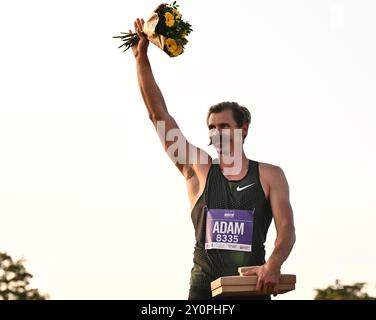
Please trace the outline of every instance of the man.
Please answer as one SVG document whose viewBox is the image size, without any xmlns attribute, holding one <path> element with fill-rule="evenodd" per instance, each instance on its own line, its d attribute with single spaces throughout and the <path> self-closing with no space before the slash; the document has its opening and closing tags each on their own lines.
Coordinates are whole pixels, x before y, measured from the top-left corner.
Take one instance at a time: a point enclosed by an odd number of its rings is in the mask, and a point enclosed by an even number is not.
<svg viewBox="0 0 376 320">
<path fill-rule="evenodd" d="M 138 44 L 132 47 L 136 62 L 139 87 L 150 118 L 158 133 L 166 151 L 174 161 L 178 169 L 185 178 L 192 212 L 192 219 L 195 229 L 196 243 L 194 253 L 194 265 L 191 272 L 189 299 L 211 299 L 210 282 L 221 276 L 236 275 L 239 266 L 255 266 L 247 275 L 258 275 L 256 288 L 264 294 L 255 298 L 270 299 L 269 294 L 276 294 L 281 266 L 290 254 L 295 241 L 295 233 L 292 209 L 290 204 L 288 184 L 283 172 L 279 167 L 251 160 L 246 157 L 243 150 L 243 141 L 247 135 L 250 122 L 249 111 L 236 103 L 224 102 L 210 108 L 207 119 L 210 139 L 218 153 L 219 158 L 214 160 L 203 150 L 192 145 L 185 139 L 173 117 L 169 114 L 162 94 L 154 78 L 148 58 L 147 51 L 149 42 L 142 32 L 144 21 L 137 18 L 135 22 L 135 29 L 139 39 Z M 272 217 L 275 223 L 277 232 L 274 250 L 266 262 L 264 244 Z M 176 139 L 169 138 L 164 132 L 175 132 L 179 145 L 178 149 L 172 148 Z"/>
</svg>

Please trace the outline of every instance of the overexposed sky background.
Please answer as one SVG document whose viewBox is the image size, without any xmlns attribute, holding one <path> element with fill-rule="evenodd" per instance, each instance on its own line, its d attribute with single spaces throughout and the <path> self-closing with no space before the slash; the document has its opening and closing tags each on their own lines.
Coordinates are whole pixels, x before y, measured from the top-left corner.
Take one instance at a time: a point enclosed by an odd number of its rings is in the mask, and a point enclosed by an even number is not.
<svg viewBox="0 0 376 320">
<path fill-rule="evenodd" d="M 71 1 L 13 1 L 0 2 L 0 251 L 6 251 L 15 258 L 26 257 L 28 270 L 34 275 L 32 284 L 55 299 L 187 299 L 193 254 L 194 234 L 184 180 L 165 154 L 147 114 L 138 90 L 133 54 L 117 48 L 122 42 L 111 37 L 131 28 L 136 17 L 147 18 L 159 1 Z M 368 292 L 375 294 L 376 278 L 374 184 L 376 155 L 375 130 L 376 86 L 376 3 L 372 1 L 307 1 L 181 1 L 179 2 L 183 18 L 192 23 L 193 29 L 184 55 L 173 59 L 151 44 L 149 54 L 153 69 L 170 111 L 190 141 L 214 154 L 209 148 L 205 118 L 208 106 L 224 100 L 236 101 L 250 108 L 253 121 L 244 147 L 249 158 L 278 165 L 284 170 L 289 182 L 297 232 L 297 243 L 282 272 L 297 274 L 297 289 L 277 299 L 313 299 L 315 288 L 325 288 L 339 278 L 345 283 L 368 282 Z M 267 243 L 268 255 L 272 250 L 276 232 L 272 224 Z"/>
</svg>

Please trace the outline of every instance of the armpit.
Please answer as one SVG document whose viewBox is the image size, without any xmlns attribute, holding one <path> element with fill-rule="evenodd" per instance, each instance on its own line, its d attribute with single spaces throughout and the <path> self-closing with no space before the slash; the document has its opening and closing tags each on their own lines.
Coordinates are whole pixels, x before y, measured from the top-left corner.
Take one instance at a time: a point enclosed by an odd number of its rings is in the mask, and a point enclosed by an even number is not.
<svg viewBox="0 0 376 320">
<path fill-rule="evenodd" d="M 184 175 L 186 179 L 187 180 L 191 179 L 195 174 L 195 172 L 193 168 L 191 167 L 193 166 L 188 166 L 188 167 Z"/>
</svg>

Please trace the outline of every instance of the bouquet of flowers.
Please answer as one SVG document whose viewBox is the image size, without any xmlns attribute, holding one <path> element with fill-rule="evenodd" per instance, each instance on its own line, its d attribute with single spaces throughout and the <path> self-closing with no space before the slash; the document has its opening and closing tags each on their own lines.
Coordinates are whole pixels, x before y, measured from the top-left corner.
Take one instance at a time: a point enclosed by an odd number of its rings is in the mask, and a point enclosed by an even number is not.
<svg viewBox="0 0 376 320">
<path fill-rule="evenodd" d="M 146 35 L 150 42 L 151 42 L 167 53 L 171 57 L 175 57 L 183 53 L 184 47 L 188 41 L 186 38 L 191 31 L 192 31 L 191 26 L 188 22 L 183 20 L 178 8 L 178 6 L 175 1 L 170 5 L 163 3 L 156 8 L 150 17 L 145 23 L 142 31 Z M 124 43 L 118 48 L 124 47 L 124 52 L 134 45 L 136 45 L 139 39 L 136 33 L 131 33 L 121 32 L 122 35 L 112 37 L 115 38 L 120 38 Z"/>
</svg>

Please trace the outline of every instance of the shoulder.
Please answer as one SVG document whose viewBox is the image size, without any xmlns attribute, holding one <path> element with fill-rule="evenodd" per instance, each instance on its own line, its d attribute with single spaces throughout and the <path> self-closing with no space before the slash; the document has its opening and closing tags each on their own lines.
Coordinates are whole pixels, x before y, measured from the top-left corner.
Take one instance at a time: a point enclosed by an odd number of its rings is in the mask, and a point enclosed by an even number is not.
<svg viewBox="0 0 376 320">
<path fill-rule="evenodd" d="M 259 162 L 259 168 L 260 178 L 266 182 L 267 182 L 269 186 L 284 184 L 288 184 L 287 183 L 286 177 L 281 167 L 273 164 Z"/>
</svg>

